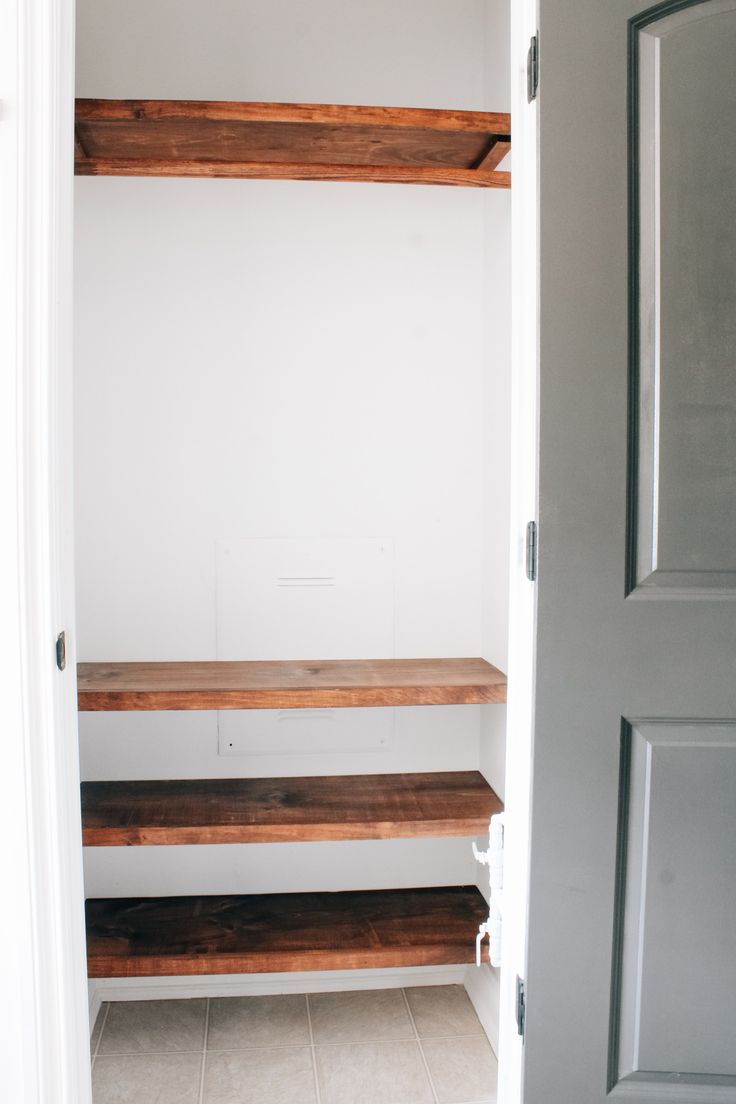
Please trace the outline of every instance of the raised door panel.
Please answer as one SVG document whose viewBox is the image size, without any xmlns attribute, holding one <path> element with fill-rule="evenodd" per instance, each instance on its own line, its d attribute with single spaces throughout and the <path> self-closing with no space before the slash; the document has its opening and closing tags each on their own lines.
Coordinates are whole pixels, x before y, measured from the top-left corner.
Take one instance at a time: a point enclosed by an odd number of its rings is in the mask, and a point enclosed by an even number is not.
<svg viewBox="0 0 736 1104">
<path fill-rule="evenodd" d="M 643 592 L 691 594 L 694 590 L 736 595 L 736 145 L 736 83 L 733 78 L 736 53 L 736 3 L 732 0 L 708 0 L 695 4 L 669 3 L 650 10 L 632 24 L 631 168 L 633 381 L 632 546 L 629 586 Z"/>
<path fill-rule="evenodd" d="M 622 789 L 617 948 L 614 966 L 613 1044 L 611 1082 L 618 1091 L 644 1083 L 689 1092 L 697 1085 L 714 1090 L 736 1089 L 736 1026 L 733 995 L 736 990 L 736 809 L 733 792 L 736 779 L 736 723 L 636 722 L 625 722 L 622 737 Z"/>
</svg>

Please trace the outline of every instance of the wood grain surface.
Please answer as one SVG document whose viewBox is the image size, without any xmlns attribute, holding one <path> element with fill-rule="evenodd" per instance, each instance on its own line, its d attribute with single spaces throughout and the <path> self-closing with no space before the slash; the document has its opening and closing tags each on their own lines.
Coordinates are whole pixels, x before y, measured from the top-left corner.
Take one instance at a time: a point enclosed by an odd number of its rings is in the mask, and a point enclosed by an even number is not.
<svg viewBox="0 0 736 1104">
<path fill-rule="evenodd" d="M 89 977 L 118 977 L 271 972 L 309 970 L 381 968 L 470 963 L 474 961 L 476 932 L 480 922 L 487 917 L 487 906 L 476 886 L 396 890 L 239 896 L 209 896 L 93 899 L 86 902 L 88 965 Z"/>
<path fill-rule="evenodd" d="M 288 180 L 301 180 L 415 184 L 508 189 L 511 185 L 511 174 L 507 171 L 490 171 L 439 166 L 435 168 L 388 166 L 359 166 L 332 164 L 278 163 L 172 159 L 166 160 L 110 158 L 95 158 L 75 163 L 75 174 L 84 176 L 189 177 Z"/>
<path fill-rule="evenodd" d="M 492 173 L 495 175 L 501 175 L 494 172 L 496 168 L 511 150 L 511 142 L 498 139 L 491 142 L 488 148 L 476 166 L 476 171 L 483 173 Z"/>
<path fill-rule="evenodd" d="M 91 782 L 82 783 L 83 844 L 91 846 L 198 844 L 465 836 L 483 834 L 491 815 L 502 811 L 503 804 L 478 771 L 281 778 Z"/>
<path fill-rule="evenodd" d="M 82 100 L 76 102 L 75 170 L 78 175 L 141 175 L 340 180 L 509 187 L 509 173 L 492 173 L 493 165 L 479 167 L 493 142 L 510 142 L 510 116 L 498 113 L 332 105 L 277 104 L 192 101 Z"/>
<path fill-rule="evenodd" d="M 78 667 L 78 703 L 81 711 L 134 710 L 238 709 L 260 708 L 271 709 L 497 703 L 506 701 L 506 677 L 494 667 L 481 658 L 308 661 L 247 661 L 80 663 Z"/>
</svg>

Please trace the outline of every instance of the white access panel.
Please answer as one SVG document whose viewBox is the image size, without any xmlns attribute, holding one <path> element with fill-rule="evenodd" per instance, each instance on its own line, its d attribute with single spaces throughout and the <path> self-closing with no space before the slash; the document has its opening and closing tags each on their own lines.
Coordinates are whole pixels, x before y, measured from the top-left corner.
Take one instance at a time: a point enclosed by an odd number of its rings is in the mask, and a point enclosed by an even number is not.
<svg viewBox="0 0 736 1104">
<path fill-rule="evenodd" d="M 395 654 L 394 546 L 390 539 L 370 538 L 366 539 L 227 539 L 217 543 L 217 658 L 221 660 L 303 660 L 369 658 L 392 658 Z M 393 732 L 395 710 L 388 708 L 366 709 L 219 711 L 218 718 L 218 754 L 239 756 L 379 752 L 389 749 Z"/>
</svg>

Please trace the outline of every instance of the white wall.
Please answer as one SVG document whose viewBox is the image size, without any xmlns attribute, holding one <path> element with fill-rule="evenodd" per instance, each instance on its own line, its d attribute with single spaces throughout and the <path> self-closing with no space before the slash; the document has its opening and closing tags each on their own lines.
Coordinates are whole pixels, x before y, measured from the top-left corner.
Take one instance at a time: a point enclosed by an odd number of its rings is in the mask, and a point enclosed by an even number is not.
<svg viewBox="0 0 736 1104">
<path fill-rule="evenodd" d="M 80 179 L 76 183 L 76 415 L 78 636 L 81 660 L 289 656 L 295 638 L 317 656 L 363 655 L 369 625 L 374 655 L 482 655 L 505 666 L 508 517 L 508 194 L 499 191 L 297 182 Z M 83 0 L 78 5 L 78 95 L 262 99 L 504 110 L 508 100 L 506 43 L 492 44 L 503 30 L 503 4 L 438 0 L 407 3 L 267 0 L 201 5 Z M 448 707 L 374 712 L 368 721 L 387 733 L 381 745 L 348 719 L 336 742 L 327 725 L 295 717 L 286 740 L 262 738 L 272 750 L 253 756 L 218 756 L 218 717 L 215 713 L 81 715 L 82 776 L 94 779 L 376 772 L 478 768 L 501 788 L 500 707 Z M 301 886 L 437 884 L 476 879 L 466 840 L 232 848 L 93 849 L 86 856 L 90 895 L 290 889 L 298 861 Z M 304 638 L 290 609 L 259 593 L 259 613 L 235 627 L 223 623 L 232 602 L 253 596 L 251 576 L 223 578 L 222 548 L 264 538 L 336 542 L 315 554 L 326 575 L 349 541 L 380 537 L 392 562 L 365 582 L 362 614 L 341 630 L 339 648 L 328 588 L 290 595 L 312 628 Z M 270 655 L 258 652 L 267 622 Z"/>
<path fill-rule="evenodd" d="M 77 0 L 77 95 L 148 98 L 231 99 L 318 103 L 348 103 L 438 108 L 483 109 L 488 74 L 508 62 L 485 39 L 485 0 L 374 0 L 368 5 L 351 0 L 207 0 L 158 0 L 154 6 L 144 0 Z"/>
</svg>

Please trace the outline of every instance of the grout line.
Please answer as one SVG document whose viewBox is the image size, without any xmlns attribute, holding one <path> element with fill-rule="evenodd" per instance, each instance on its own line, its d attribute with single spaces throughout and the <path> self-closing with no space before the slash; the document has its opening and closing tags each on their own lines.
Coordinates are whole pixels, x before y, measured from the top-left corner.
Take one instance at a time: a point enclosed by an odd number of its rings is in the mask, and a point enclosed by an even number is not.
<svg viewBox="0 0 736 1104">
<path fill-rule="evenodd" d="M 198 1104 L 203 1104 L 204 1098 L 205 1068 L 206 1064 L 209 1021 L 210 1015 L 210 998 L 208 997 L 206 1001 L 204 1030 L 200 1077 L 200 1082 L 198 1098 Z"/>
<path fill-rule="evenodd" d="M 309 1047 L 309 1043 L 286 1043 L 277 1044 L 223 1048 L 208 1048 L 206 1053 L 218 1054 L 223 1053 L 236 1053 L 266 1050 L 303 1049 Z M 135 1051 L 111 1052 L 104 1057 L 166 1056 L 192 1054 L 200 1054 L 204 1052 L 201 1047 L 187 1050 Z M 345 1045 L 343 1044 L 320 1044 L 324 1045 Z"/>
<path fill-rule="evenodd" d="M 401 993 L 404 1000 L 407 1012 L 412 1026 L 429 1083 L 435 1104 L 439 1104 L 439 1099 L 437 1091 L 433 1081 L 413 1015 L 408 1000 L 405 989 L 401 987 Z"/>
<path fill-rule="evenodd" d="M 415 1041 L 417 1036 L 413 1033 L 412 1035 L 400 1036 L 388 1036 L 374 1037 L 356 1040 L 332 1042 L 327 1041 L 315 1045 L 323 1047 L 365 1046 L 379 1044 L 397 1043 Z M 486 1039 L 486 1035 L 477 1032 L 473 1034 L 438 1036 L 425 1036 L 423 1041 L 459 1041 L 467 1039 Z M 260 1047 L 257 1049 L 273 1049 L 266 1047 Z"/>
<path fill-rule="evenodd" d="M 265 1050 L 277 1050 L 301 1048 L 311 1045 L 325 1047 L 367 1046 L 376 1044 L 405 1042 L 416 1041 L 416 1033 L 400 1037 L 386 1037 L 334 1042 L 324 1042 L 319 1044 L 301 1043 L 260 1044 L 256 1046 L 224 1047 L 207 1047 L 207 1053 L 239 1053 L 244 1051 Z M 110 1052 L 104 1056 L 116 1057 L 131 1056 L 160 1056 L 176 1054 L 183 1054 L 202 1053 L 201 1047 L 189 1050 L 133 1051 Z M 477 1032 L 473 1034 L 438 1036 L 426 1036 L 424 1040 L 430 1042 L 439 1041 L 460 1041 L 466 1039 L 486 1038 L 485 1033 Z"/>
<path fill-rule="evenodd" d="M 321 1097 L 319 1081 L 317 1069 L 316 1052 L 313 1033 L 310 1004 L 309 999 L 309 994 L 305 994 L 309 1035 L 312 1059 L 316 1098 L 316 1104 L 321 1104 Z"/>
</svg>

